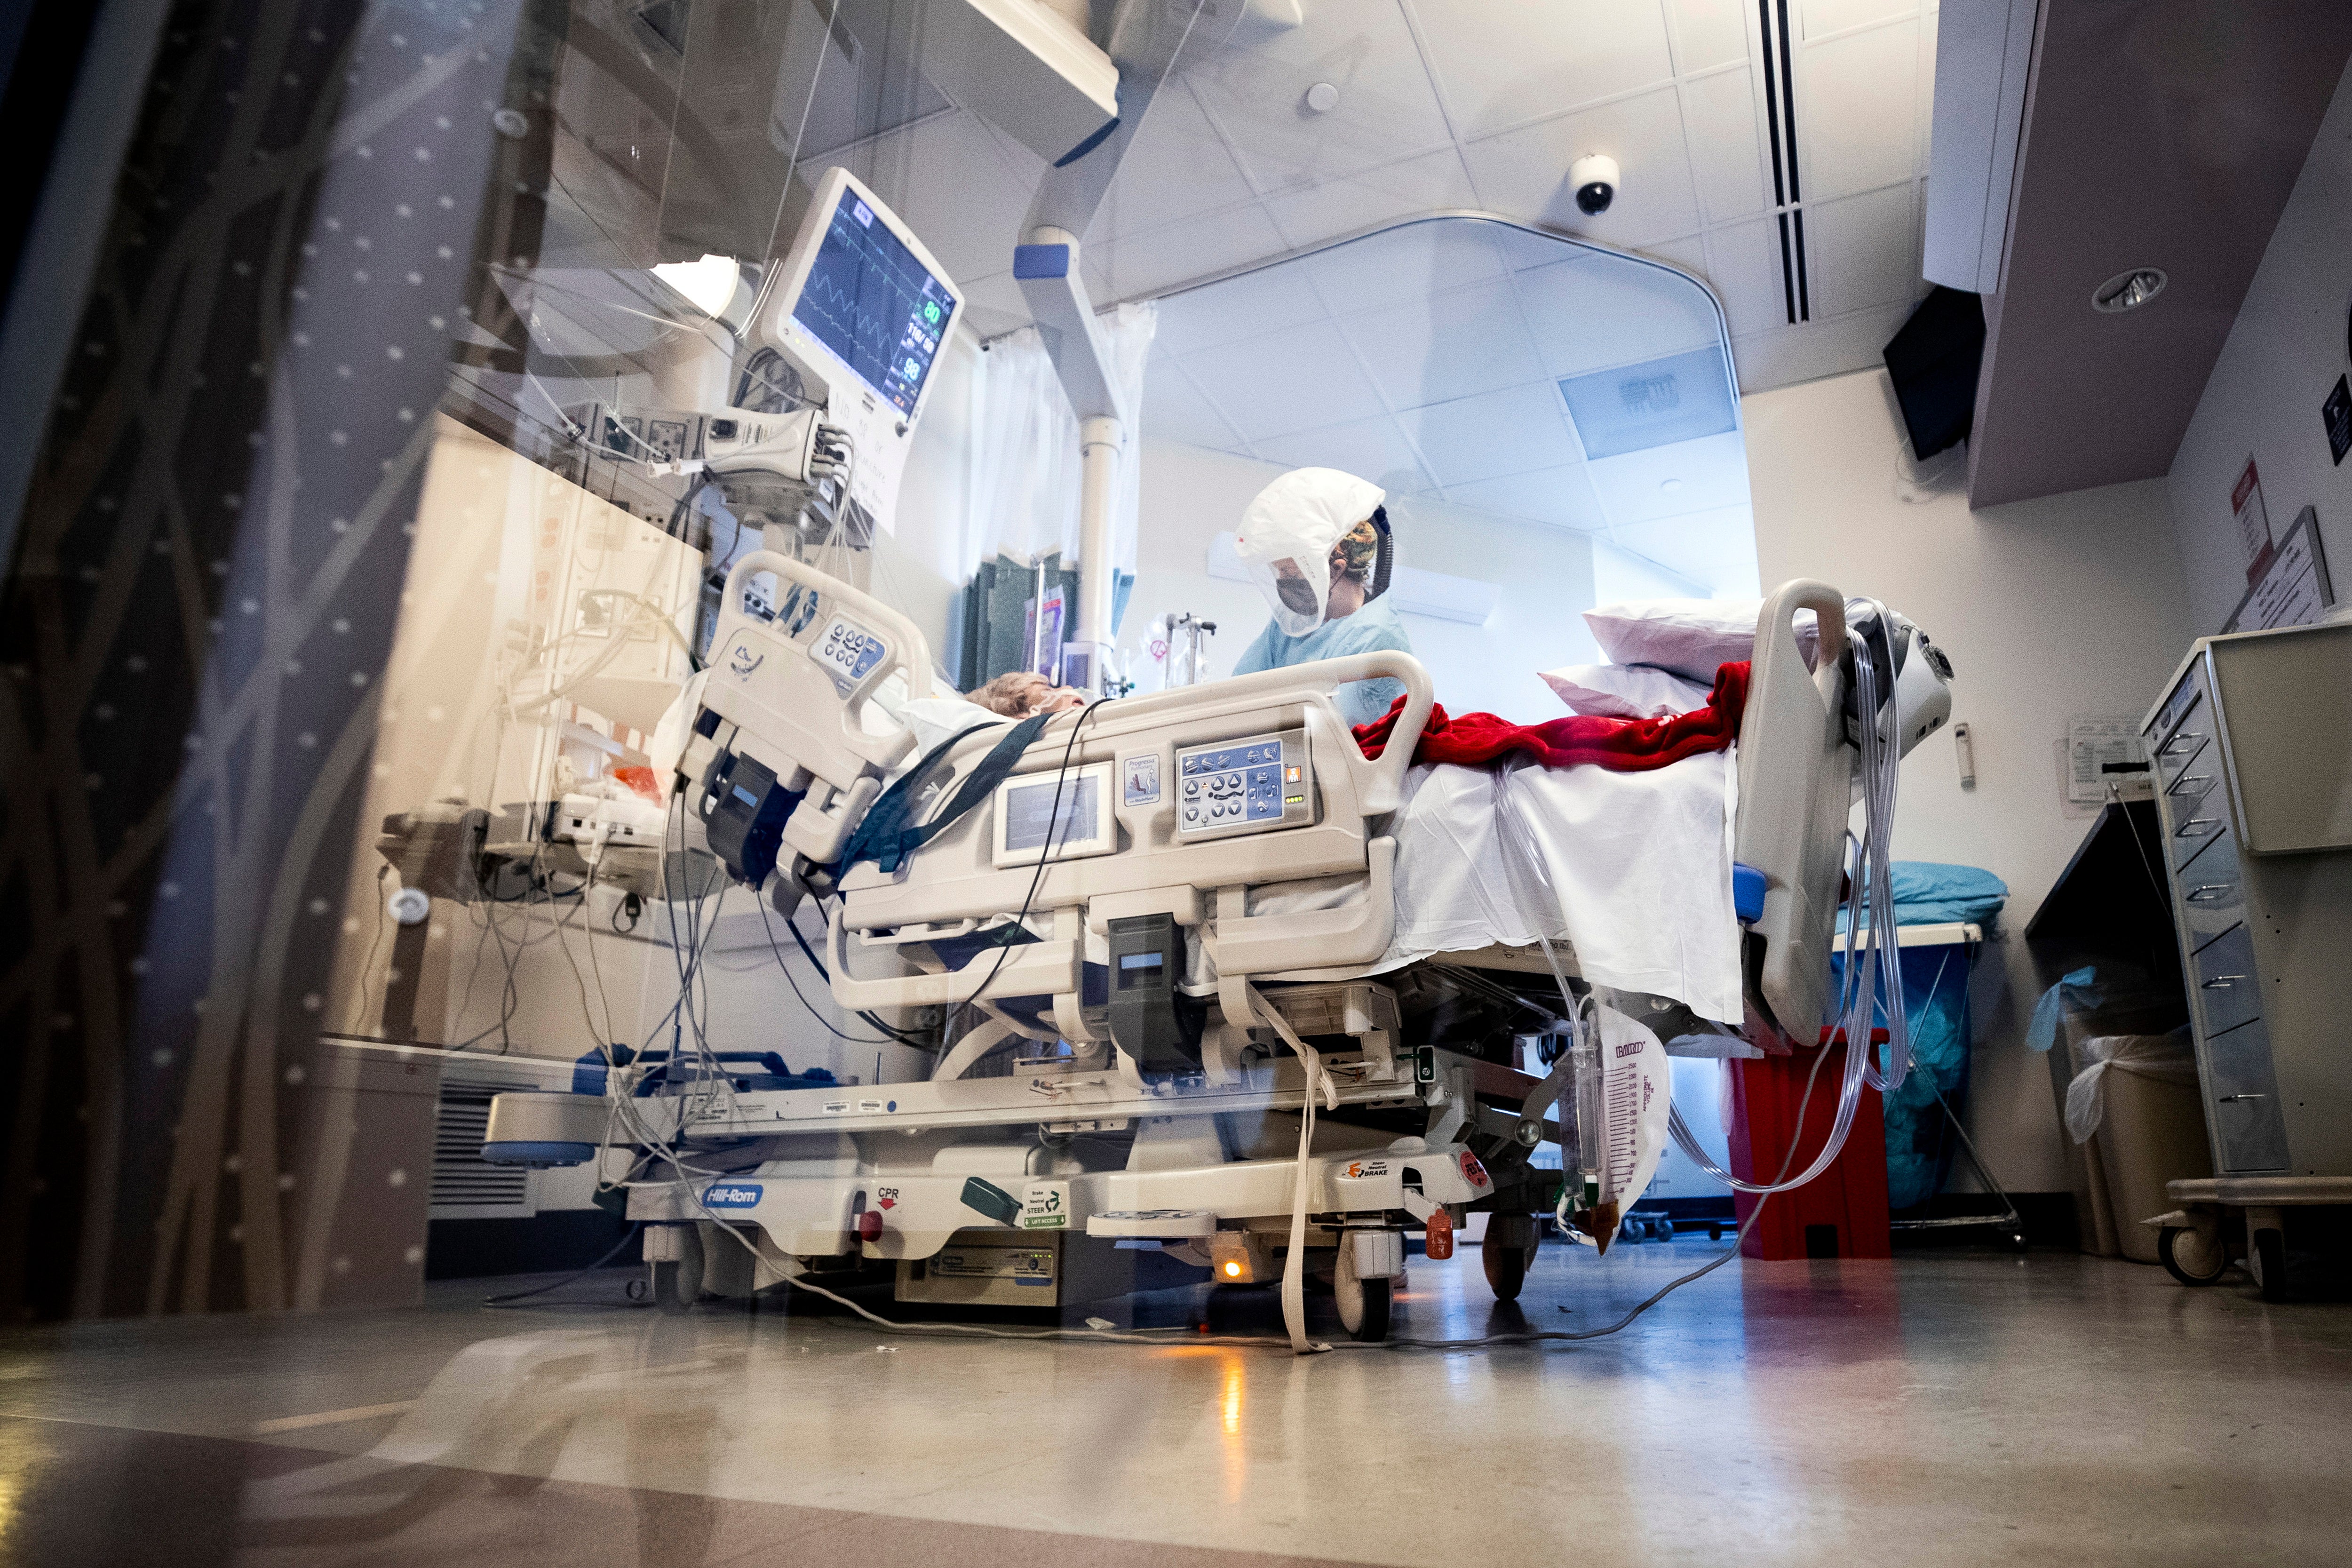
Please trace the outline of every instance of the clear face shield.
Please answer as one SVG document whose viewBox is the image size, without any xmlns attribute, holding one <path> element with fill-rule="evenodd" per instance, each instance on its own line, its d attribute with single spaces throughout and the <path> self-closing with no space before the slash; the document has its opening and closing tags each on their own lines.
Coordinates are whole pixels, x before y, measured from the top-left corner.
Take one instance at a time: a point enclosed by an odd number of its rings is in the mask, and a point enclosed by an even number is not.
<svg viewBox="0 0 2352 1568">
<path fill-rule="evenodd" d="M 1286 637 L 1302 637 L 1317 629 L 1326 619 L 1330 582 L 1328 552 L 1303 552 L 1248 563 L 1252 579 L 1268 604 L 1277 625 Z"/>
</svg>

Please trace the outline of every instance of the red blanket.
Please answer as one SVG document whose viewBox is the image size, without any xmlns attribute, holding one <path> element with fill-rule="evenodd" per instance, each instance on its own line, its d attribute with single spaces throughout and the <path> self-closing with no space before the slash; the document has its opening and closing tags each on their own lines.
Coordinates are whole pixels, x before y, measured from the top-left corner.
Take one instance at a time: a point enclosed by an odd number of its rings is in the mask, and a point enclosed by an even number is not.
<svg viewBox="0 0 2352 1568">
<path fill-rule="evenodd" d="M 1533 726 L 1514 724 L 1490 713 L 1473 713 L 1454 719 L 1434 704 L 1414 752 L 1414 763 L 1482 765 L 1517 750 L 1549 767 L 1564 767 L 1591 763 L 1616 772 L 1647 771 L 1695 755 L 1725 750 L 1737 739 L 1747 697 L 1750 667 L 1745 660 L 1719 666 L 1708 705 L 1675 717 L 1641 720 L 1572 715 Z M 1384 718 L 1353 731 L 1367 758 L 1381 757 L 1406 699 L 1401 695 Z"/>
</svg>

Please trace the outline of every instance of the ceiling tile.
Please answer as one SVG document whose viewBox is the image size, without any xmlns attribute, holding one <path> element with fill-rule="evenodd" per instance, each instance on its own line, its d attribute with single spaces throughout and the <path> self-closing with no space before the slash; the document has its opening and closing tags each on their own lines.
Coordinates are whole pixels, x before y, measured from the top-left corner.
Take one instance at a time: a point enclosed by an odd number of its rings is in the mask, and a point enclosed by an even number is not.
<svg viewBox="0 0 2352 1568">
<path fill-rule="evenodd" d="M 1233 428 L 1196 388 L 1184 370 L 1167 355 L 1155 352 L 1148 362 L 1141 415 L 1141 434 L 1150 438 L 1171 440 L 1194 446 L 1229 451 L 1241 449 L 1242 444 Z"/>
<path fill-rule="evenodd" d="M 1780 226 L 1775 219 L 1767 218 L 1711 230 L 1706 238 L 1711 262 L 1707 277 L 1728 314 L 1734 337 L 1789 327 L 1788 286 L 1782 271 Z"/>
<path fill-rule="evenodd" d="M 1255 195 L 1182 80 L 1169 81 L 1153 96 L 1142 125 L 1129 146 L 1112 185 L 1087 230 L 1087 239 L 1098 244 L 1123 235 L 1158 228 L 1187 217 L 1247 202 Z"/>
<path fill-rule="evenodd" d="M 1586 472 L 1614 530 L 1631 523 L 1747 504 L 1750 499 L 1743 434 L 1737 430 L 1587 462 Z"/>
<path fill-rule="evenodd" d="M 1851 194 L 1908 178 L 1918 171 L 1920 100 L 1917 22 L 1904 22 L 1805 47 L 1797 62 L 1797 145 L 1802 195 L 1809 202 Z"/>
<path fill-rule="evenodd" d="M 1361 477 L 1389 491 L 1411 494 L 1429 489 L 1432 481 L 1395 418 L 1383 415 L 1369 419 L 1290 434 L 1255 442 L 1256 454 L 1264 459 L 1293 467 L 1327 467 Z"/>
<path fill-rule="evenodd" d="M 1507 268 L 1515 272 L 1604 253 L 1591 243 L 1552 234 L 1543 230 L 1499 224 L 1493 226 L 1490 234 Z"/>
<path fill-rule="evenodd" d="M 1554 378 L 1676 353 L 1717 342 L 1722 331 L 1714 302 L 1700 285 L 1664 268 L 1627 258 L 1589 254 L 1583 258 L 1516 274 L 1520 302 L 1545 375 Z"/>
<path fill-rule="evenodd" d="M 1333 323 L 1322 321 L 1195 352 L 1180 361 L 1197 386 L 1244 439 L 1253 442 L 1297 431 L 1371 417 L 1385 412 L 1378 395 Z"/>
<path fill-rule="evenodd" d="M 1562 110 L 1670 80 L 1674 74 L 1663 12 L 1655 3 L 1637 5 L 1620 0 L 1553 0 L 1539 5 L 1478 0 L 1408 0 L 1420 22 L 1420 31 L 1457 136 L 1468 141 L 1556 113 Z"/>
<path fill-rule="evenodd" d="M 1895 17 L 1916 16 L 1922 7 L 1914 0 L 1801 0 L 1800 36 L 1808 40 Z"/>
<path fill-rule="evenodd" d="M 1927 289 L 1919 275 L 1918 228 L 1912 185 L 1906 184 L 1807 207 L 1805 217 L 1811 313 L 1818 318 L 1920 298 Z"/>
<path fill-rule="evenodd" d="M 1743 393 L 1752 393 L 1838 374 L 1882 366 L 1884 348 L 1915 308 L 1906 302 L 1735 339 L 1735 359 Z"/>
<path fill-rule="evenodd" d="M 1641 255 L 1675 265 L 1702 281 L 1708 276 L 1708 264 L 1703 237 L 1696 236 L 1644 247 Z"/>
<path fill-rule="evenodd" d="M 1668 0 L 1667 9 L 1672 18 L 1677 69 L 1685 76 L 1715 66 L 1748 59 L 1749 46 L 1748 24 L 1757 8 L 1746 0 Z"/>
<path fill-rule="evenodd" d="M 1169 287 L 1231 268 L 1280 255 L 1288 248 L 1261 207 L 1251 204 L 1119 238 L 1110 243 L 1083 247 L 1090 285 L 1099 279 L 1097 305 L 1146 297 Z"/>
<path fill-rule="evenodd" d="M 1412 302 L 1344 316 L 1340 324 L 1360 352 L 1391 408 L 1409 408 L 1490 391 L 1538 379 L 1541 373 L 1522 316 L 1507 282 L 1498 280 Z"/>
<path fill-rule="evenodd" d="M 1605 529 L 1606 520 L 1581 463 L 1448 488 L 1446 500 L 1471 508 L 1591 532 Z"/>
<path fill-rule="evenodd" d="M 1269 198 L 1265 205 L 1292 247 L 1304 247 L 1391 219 L 1444 209 L 1475 207 L 1477 199 L 1457 150 L 1449 146 L 1434 153 Z"/>
<path fill-rule="evenodd" d="M 1438 149 L 1452 138 L 1415 42 L 1394 0 L 1308 0 L 1301 26 L 1258 44 L 1226 46 L 1182 73 L 1260 192 L 1281 191 L 1360 173 Z M 1318 115 L 1305 105 L 1307 89 L 1322 82 L 1334 86 L 1340 95 L 1334 110 Z"/>
<path fill-rule="evenodd" d="M 1453 487 L 1515 473 L 1572 465 L 1580 457 L 1552 382 L 1546 381 L 1409 410 L 1398 416 L 1438 483 Z"/>
<path fill-rule="evenodd" d="M 1768 211 L 1769 190 L 1764 151 L 1758 135 L 1753 73 L 1736 69 L 1682 83 L 1683 117 L 1689 145 L 1694 181 L 1702 211 L 1707 222 L 1716 225 Z"/>
<path fill-rule="evenodd" d="M 1471 177 L 1487 208 L 1629 248 L 1690 234 L 1701 227 L 1676 90 L 1670 87 L 1471 143 L 1464 150 Z M 1566 178 L 1575 159 L 1595 152 L 1608 153 L 1621 163 L 1622 184 L 1609 211 L 1589 217 L 1577 209 Z"/>
<path fill-rule="evenodd" d="M 1618 548 L 1645 559 L 1695 583 L 1718 597 L 1751 597 L 1760 592 L 1752 509 L 1745 504 L 1655 521 L 1611 526 L 1607 537 Z"/>
<path fill-rule="evenodd" d="M 841 162 L 877 192 L 957 279 L 986 277 L 1008 269 L 1032 195 L 1003 158 L 991 135 L 975 118 L 958 111 L 882 135 L 856 149 Z"/>
<path fill-rule="evenodd" d="M 1436 293 L 1500 278 L 1503 268 L 1494 244 L 1499 226 L 1475 222 L 1440 221 L 1412 225 L 1347 243 L 1305 259 L 1301 266 L 1335 314 L 1373 307 L 1424 301 Z"/>
<path fill-rule="evenodd" d="M 1202 348 L 1255 336 L 1327 317 L 1328 310 L 1300 265 L 1281 265 L 1237 276 L 1204 289 L 1161 300 L 1155 346 L 1179 357 Z"/>
<path fill-rule="evenodd" d="M 983 339 L 996 336 L 1031 323 L 1033 316 L 1017 283 L 1009 270 L 960 284 L 965 298 L 963 321 Z"/>
</svg>

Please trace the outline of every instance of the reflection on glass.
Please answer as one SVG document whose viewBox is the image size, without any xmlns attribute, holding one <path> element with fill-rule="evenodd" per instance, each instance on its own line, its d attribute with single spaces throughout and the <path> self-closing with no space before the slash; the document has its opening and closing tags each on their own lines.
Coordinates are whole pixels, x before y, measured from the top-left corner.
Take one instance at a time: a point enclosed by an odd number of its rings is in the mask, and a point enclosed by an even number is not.
<svg viewBox="0 0 2352 1568">
<path fill-rule="evenodd" d="M 1584 533 L 1664 568 L 1701 593 L 1756 593 L 1746 461 L 1725 319 L 1711 292 L 1677 268 L 1491 218 L 1450 216 L 1414 220 L 1166 297 L 1154 373 L 1182 405 L 1154 428 L 1177 440 L 1281 465 L 1338 468 L 1380 484 L 1401 522 L 1425 512 L 1510 519 Z"/>
</svg>

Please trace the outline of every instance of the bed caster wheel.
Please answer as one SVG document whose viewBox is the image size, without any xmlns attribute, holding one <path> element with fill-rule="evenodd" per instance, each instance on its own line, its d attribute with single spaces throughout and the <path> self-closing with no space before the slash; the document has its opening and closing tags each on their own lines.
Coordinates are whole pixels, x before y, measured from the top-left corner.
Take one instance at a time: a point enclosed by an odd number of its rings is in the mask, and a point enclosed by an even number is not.
<svg viewBox="0 0 2352 1568">
<path fill-rule="evenodd" d="M 1707 1232 L 1710 1242 L 1715 1243 L 1719 1243 L 1723 1237 L 1724 1226 L 1719 1223 L 1710 1222 L 1707 1226 Z"/>
<path fill-rule="evenodd" d="M 1521 1292 L 1528 1267 L 1533 1263 L 1539 1240 L 1533 1216 L 1497 1214 L 1491 1216 L 1480 1248 L 1483 1270 L 1496 1301 L 1514 1301 Z"/>
<path fill-rule="evenodd" d="M 1648 1240 L 1646 1226 L 1638 1219 L 1629 1215 L 1621 1222 L 1618 1239 L 1624 1244 L 1638 1245 Z"/>
<path fill-rule="evenodd" d="M 656 1306 L 665 1316 L 683 1316 L 690 1311 L 702 1294 L 704 1273 L 704 1253 L 698 1226 L 683 1226 L 676 1227 L 677 1259 L 657 1260 L 651 1264 L 651 1289 Z"/>
<path fill-rule="evenodd" d="M 2283 1231 L 2273 1228 L 2253 1230 L 2251 1238 L 2251 1261 L 2263 1300 L 2274 1304 L 2287 1300 L 2287 1271 L 2284 1259 Z"/>
<path fill-rule="evenodd" d="M 2189 1287 L 2210 1286 L 2219 1281 L 2227 1269 L 2227 1258 L 2217 1233 L 2207 1237 L 2189 1228 L 2168 1226 L 2160 1230 L 2157 1246 L 2160 1263 L 2178 1283 Z"/>
<path fill-rule="evenodd" d="M 1528 1247 L 1496 1245 L 1490 1237 L 1481 1248 L 1483 1268 L 1493 1295 L 1498 1302 L 1514 1301 L 1521 1292 L 1532 1249 Z"/>
<path fill-rule="evenodd" d="M 1340 1246 L 1334 1272 L 1334 1293 L 1341 1323 L 1354 1342 L 1372 1343 L 1385 1342 L 1390 1331 L 1393 1282 L 1390 1278 L 1362 1279 L 1356 1272 L 1353 1247 Z"/>
</svg>

